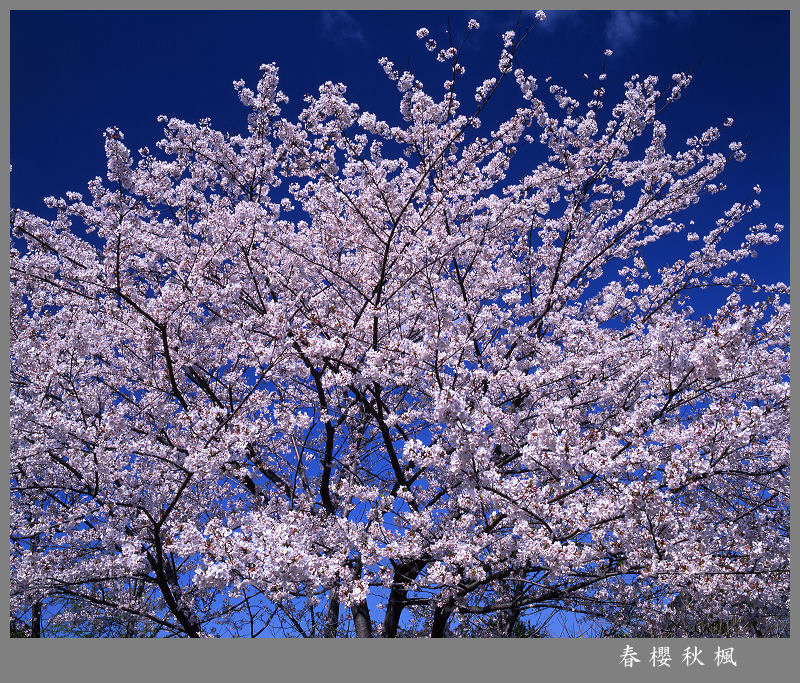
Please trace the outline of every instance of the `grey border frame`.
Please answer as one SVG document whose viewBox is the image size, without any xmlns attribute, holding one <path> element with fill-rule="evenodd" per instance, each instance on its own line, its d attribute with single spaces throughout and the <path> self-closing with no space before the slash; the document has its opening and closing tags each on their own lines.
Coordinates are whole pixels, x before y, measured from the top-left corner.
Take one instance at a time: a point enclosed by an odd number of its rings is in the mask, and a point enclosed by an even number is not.
<svg viewBox="0 0 800 683">
<path fill-rule="evenodd" d="M 79 640 L 56 639 L 43 641 L 12 640 L 4 629 L 0 635 L 0 680 L 30 683 L 78 681 L 86 683 L 124 683 L 144 680 L 197 683 L 231 681 L 238 683 L 335 681 L 388 683 L 416 681 L 501 683 L 637 681 L 754 683 L 779 683 L 798 679 L 792 673 L 798 637 L 760 640 L 642 639 L 620 640 L 588 639 L 427 641 L 403 640 L 370 642 L 358 641 L 254 640 L 175 641 Z M 9 40 L 11 9 L 111 9 L 108 4 L 123 9 L 220 9 L 208 1 L 169 0 L 137 7 L 119 0 L 70 4 L 48 0 L 27 7 L 22 0 L 16 0 L 13 7 L 3 5 L 3 40 Z M 225 9 L 398 9 L 399 4 L 381 0 L 378 7 L 362 0 L 337 0 L 318 6 L 319 0 L 254 2 L 250 0 Z M 647 664 L 651 647 L 669 645 L 673 653 L 671 669 L 653 669 Z M 791 108 L 797 109 L 798 50 L 790 40 Z M 714 667 L 713 654 L 718 646 L 733 647 L 738 667 Z M 704 667 L 685 668 L 679 656 L 687 646 L 703 649 Z M 486 3 L 444 1 L 435 3 L 435 9 L 486 9 Z M 624 645 L 632 645 L 642 662 L 626 670 L 619 662 Z M 798 177 L 798 143 L 794 123 L 791 127 L 791 174 Z M 703 9 L 755 9 L 741 0 L 720 6 L 713 0 Z M 0 205 L 9 208 L 9 177 L 3 173 L 0 183 Z M 0 553 L 0 574 L 4 587 L 9 588 L 8 556 Z M 2 73 L 7 97 L 10 79 L 10 56 L 8 48 L 1 55 L 6 63 Z M 798 273 L 800 243 L 791 243 L 792 277 Z M 584 1 L 566 3 L 568 9 L 612 9 Z M 7 164 L 10 155 L 8 134 L 0 137 L 0 156 Z M 8 355 L 8 317 L 1 318 L 4 333 L 0 339 L 7 359 Z M 0 278 L 3 306 L 8 310 L 8 281 Z M 790 13 L 790 33 L 796 36 L 800 12 Z M 758 9 L 789 9 L 788 3 L 775 5 L 768 1 L 759 3 Z M 0 390 L 8 392 L 8 372 L 0 372 Z M 5 132 L 9 130 L 9 111 L 7 105 L 2 111 Z M 432 9 L 430 5 L 418 2 L 401 9 Z M 798 217 L 798 201 L 791 201 L 790 219 Z M 1 505 L 0 518 L 8 527 L 8 507 Z M 502 2 L 490 9 L 521 9 Z M 0 443 L 8 445 L 8 430 L 1 430 Z M 683 4 L 667 9 L 697 9 L 697 5 Z M 3 249 L 1 260 L 7 268 L 8 256 Z M 796 424 L 796 411 L 792 409 L 792 427 Z M 660 9 L 664 7 L 639 7 L 635 9 Z M 792 560 L 798 548 L 792 547 Z"/>
</svg>

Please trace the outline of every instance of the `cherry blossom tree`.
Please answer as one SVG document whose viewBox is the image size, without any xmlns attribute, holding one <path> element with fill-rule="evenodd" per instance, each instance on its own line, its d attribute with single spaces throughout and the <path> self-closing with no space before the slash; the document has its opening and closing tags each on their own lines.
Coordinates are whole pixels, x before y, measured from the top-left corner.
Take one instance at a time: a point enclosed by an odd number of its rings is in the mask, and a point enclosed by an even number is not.
<svg viewBox="0 0 800 683">
<path fill-rule="evenodd" d="M 106 130 L 107 177 L 91 180 L 88 200 L 75 192 L 46 200 L 54 218 L 11 211 L 11 612 L 24 622 L 37 609 L 83 629 L 115 619 L 114 635 L 461 636 L 543 634 L 554 615 L 580 615 L 596 624 L 595 633 L 713 635 L 715 623 L 737 636 L 785 635 L 789 593 L 789 287 L 762 283 L 732 269 L 782 229 L 749 221 L 758 199 L 735 203 L 712 225 L 688 226 L 693 204 L 723 188 L 717 177 L 745 152 L 713 125 L 671 153 L 661 112 L 678 99 L 692 78 L 681 72 L 659 90 L 657 77 L 631 76 L 617 105 L 609 105 L 604 78 L 586 104 L 530 75 L 514 58 L 530 28 L 505 32 L 495 72 L 461 103 L 462 50 L 451 43 L 441 49 L 426 28 L 416 34 L 448 73 L 441 96 L 432 95 L 415 76 L 383 58 L 380 65 L 399 91 L 401 123 L 389 122 L 349 101 L 345 85 L 326 82 L 292 121 L 283 116 L 277 65 L 265 64 L 255 92 L 241 80 L 234 85 L 249 114 L 246 135 L 163 117 L 164 139 L 134 157 L 116 128 Z M 490 132 L 481 119 L 499 87 L 517 89 L 520 106 Z M 681 233 L 690 241 L 683 257 L 659 265 L 660 246 Z M 695 311 L 693 297 L 709 290 L 723 293 L 712 311 Z"/>
</svg>

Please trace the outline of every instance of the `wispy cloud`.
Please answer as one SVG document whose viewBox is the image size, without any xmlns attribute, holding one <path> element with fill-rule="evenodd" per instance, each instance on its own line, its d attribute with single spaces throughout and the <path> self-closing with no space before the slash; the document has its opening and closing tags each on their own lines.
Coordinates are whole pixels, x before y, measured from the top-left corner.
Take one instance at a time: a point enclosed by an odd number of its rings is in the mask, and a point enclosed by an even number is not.
<svg viewBox="0 0 800 683">
<path fill-rule="evenodd" d="M 540 29 L 549 33 L 561 28 L 565 25 L 573 25 L 580 20 L 580 12 L 576 10 L 551 10 L 545 9 L 546 19 L 539 24 Z M 530 11 L 532 17 L 536 11 Z"/>
<path fill-rule="evenodd" d="M 605 27 L 605 36 L 609 47 L 619 51 L 639 40 L 643 32 L 647 31 L 654 23 L 653 17 L 646 12 L 633 10 L 619 10 L 611 12 Z"/>
<path fill-rule="evenodd" d="M 341 44 L 354 43 L 366 44 L 367 40 L 360 24 L 353 16 L 346 11 L 342 10 L 328 10 L 320 12 L 320 14 L 324 36 L 333 42 Z"/>
<path fill-rule="evenodd" d="M 685 22 L 693 19 L 698 12 L 698 10 L 664 10 L 664 15 L 669 21 L 676 22 Z"/>
</svg>

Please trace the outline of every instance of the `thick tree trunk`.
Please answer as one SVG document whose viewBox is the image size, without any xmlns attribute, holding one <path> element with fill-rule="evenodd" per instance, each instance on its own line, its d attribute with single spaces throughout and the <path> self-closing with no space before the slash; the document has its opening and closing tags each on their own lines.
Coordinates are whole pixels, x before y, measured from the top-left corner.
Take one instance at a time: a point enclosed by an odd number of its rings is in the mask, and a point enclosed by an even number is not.
<svg viewBox="0 0 800 683">
<path fill-rule="evenodd" d="M 504 637 L 511 638 L 515 637 L 514 630 L 519 620 L 521 610 L 517 608 L 501 614 L 498 618 L 498 624 L 499 622 L 501 632 Z"/>
<path fill-rule="evenodd" d="M 509 638 L 514 637 L 514 631 L 518 623 L 521 612 L 521 608 L 517 606 L 503 612 L 498 615 L 498 623 L 501 627 L 501 632 L 503 636 Z M 509 582 L 512 589 L 512 595 L 515 602 L 524 595 L 525 585 L 521 580 L 513 579 Z"/>
<path fill-rule="evenodd" d="M 427 560 L 416 560 L 406 564 L 397 565 L 395 569 L 394 578 L 388 601 L 384 622 L 383 637 L 390 638 L 396 637 L 402 612 L 406 604 L 406 598 L 409 583 L 417 577 L 427 563 Z"/>
<path fill-rule="evenodd" d="M 371 621 L 368 607 L 366 599 L 352 605 L 351 611 L 357 638 L 373 638 Z M 361 577 L 362 567 L 362 563 L 359 556 L 352 560 L 351 569 L 353 578 L 357 579 Z"/>
<path fill-rule="evenodd" d="M 41 638 L 42 603 L 38 601 L 33 604 L 32 610 L 31 638 Z"/>
<path fill-rule="evenodd" d="M 351 610 L 354 623 L 357 638 L 372 638 L 373 636 L 369 610 L 365 600 L 351 606 Z"/>
<path fill-rule="evenodd" d="M 333 638 L 337 636 L 340 604 L 338 596 L 338 586 L 334 586 L 329 591 L 329 600 L 328 607 L 323 634 L 324 638 Z"/>
<path fill-rule="evenodd" d="M 446 605 L 435 609 L 431 630 L 431 638 L 441 638 L 445 637 L 447 621 L 454 610 L 453 606 Z"/>
<path fill-rule="evenodd" d="M 32 606 L 31 638 L 41 638 L 42 605 L 42 601 L 36 601 Z M 36 552 L 38 544 L 38 536 L 31 539 L 30 546 L 31 552 L 32 554 Z"/>
<path fill-rule="evenodd" d="M 382 636 L 385 638 L 392 638 L 396 637 L 399 624 L 399 620 L 405 605 L 405 599 L 407 594 L 406 590 L 395 584 L 391 589 L 385 614 L 384 625 Z"/>
</svg>

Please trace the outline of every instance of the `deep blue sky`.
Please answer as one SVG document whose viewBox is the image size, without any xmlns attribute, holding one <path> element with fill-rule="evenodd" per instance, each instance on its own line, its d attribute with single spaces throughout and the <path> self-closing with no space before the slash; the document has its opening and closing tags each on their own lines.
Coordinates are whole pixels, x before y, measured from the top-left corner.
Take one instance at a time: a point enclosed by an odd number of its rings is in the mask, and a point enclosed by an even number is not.
<svg viewBox="0 0 800 683">
<path fill-rule="evenodd" d="M 162 130 L 155 120 L 160 113 L 192 121 L 208 116 L 221 131 L 244 131 L 246 114 L 232 89 L 232 81 L 243 78 L 254 88 L 262 62 L 275 62 L 280 66 L 281 87 L 292 99 L 283 112 L 291 118 L 307 92 L 314 93 L 324 80 L 345 82 L 350 97 L 377 114 L 397 119 L 398 94 L 376 62 L 381 55 L 416 73 L 435 96 L 447 76 L 415 36 L 416 29 L 426 25 L 441 45 L 448 19 L 458 42 L 470 17 L 480 20 L 481 28 L 470 36 L 464 56 L 468 82 L 496 75 L 501 32 L 513 27 L 517 12 L 178 12 L 51 12 L 14 11 L 11 15 L 11 205 L 49 216 L 40 199 L 48 195 L 62 196 L 67 190 L 85 191 L 88 179 L 105 173 L 102 132 L 109 125 L 120 127 L 130 148 L 153 147 Z M 686 95 L 665 115 L 673 152 L 688 137 L 733 116 L 735 127 L 721 130 L 731 138 L 748 141 L 748 161 L 731 166 L 725 179 L 730 190 L 713 198 L 711 222 L 734 201 L 750 199 L 750 187 L 759 182 L 763 207 L 752 220 L 787 225 L 782 245 L 763 250 L 763 274 L 788 282 L 789 172 L 789 12 L 653 12 L 555 11 L 529 36 L 519 56 L 521 64 L 541 77 L 550 75 L 585 102 L 603 65 L 605 47 L 615 51 L 607 61 L 609 102 L 615 101 L 631 73 L 659 75 L 665 87 L 674 71 L 692 71 L 695 80 Z M 489 121 L 521 104 L 510 90 L 483 119 Z M 462 103 L 471 104 L 471 92 L 463 91 Z"/>
</svg>

